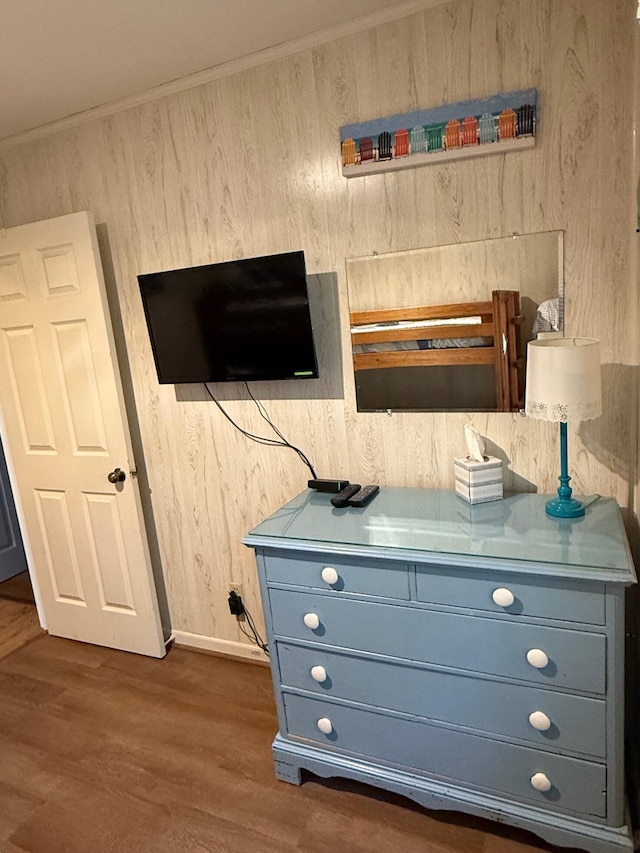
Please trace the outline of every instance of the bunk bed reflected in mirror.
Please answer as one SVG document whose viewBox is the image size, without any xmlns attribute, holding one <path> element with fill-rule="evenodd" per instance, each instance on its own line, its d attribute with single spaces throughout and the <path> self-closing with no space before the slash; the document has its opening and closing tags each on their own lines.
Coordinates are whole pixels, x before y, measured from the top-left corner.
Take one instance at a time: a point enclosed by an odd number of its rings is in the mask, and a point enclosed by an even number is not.
<svg viewBox="0 0 640 853">
<path fill-rule="evenodd" d="M 563 232 L 553 231 L 346 259 L 346 263 L 354 376 L 358 411 L 452 411 L 513 412 L 523 409 L 526 344 L 540 333 L 563 332 Z"/>
</svg>

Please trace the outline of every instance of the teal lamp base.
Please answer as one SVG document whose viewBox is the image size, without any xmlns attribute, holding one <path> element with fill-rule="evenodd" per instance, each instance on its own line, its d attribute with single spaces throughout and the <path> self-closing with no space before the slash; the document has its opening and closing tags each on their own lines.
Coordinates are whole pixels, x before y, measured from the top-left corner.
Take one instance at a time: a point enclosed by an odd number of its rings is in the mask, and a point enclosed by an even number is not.
<svg viewBox="0 0 640 853">
<path fill-rule="evenodd" d="M 546 513 L 551 516 L 562 518 L 577 518 L 585 515 L 585 505 L 580 501 L 570 497 L 568 498 L 559 496 L 548 501 L 545 505 Z M 560 489 L 557 491 L 560 493 Z"/>
<path fill-rule="evenodd" d="M 572 497 L 572 490 L 569 485 L 570 479 L 568 475 L 567 452 L 567 422 L 560 422 L 560 431 L 561 473 L 559 477 L 560 485 L 558 489 L 558 497 L 550 499 L 545 505 L 546 513 L 552 517 L 565 518 L 577 518 L 585 515 L 585 507 L 582 502 Z"/>
</svg>

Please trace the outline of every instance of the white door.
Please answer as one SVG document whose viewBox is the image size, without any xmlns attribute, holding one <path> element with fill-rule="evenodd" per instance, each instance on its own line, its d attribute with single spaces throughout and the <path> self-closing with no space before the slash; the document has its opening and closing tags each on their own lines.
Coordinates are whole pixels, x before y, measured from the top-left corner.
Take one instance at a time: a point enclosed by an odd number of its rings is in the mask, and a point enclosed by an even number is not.
<svg viewBox="0 0 640 853">
<path fill-rule="evenodd" d="M 47 630 L 55 635 L 162 658 L 165 648 L 136 479 L 131 475 L 134 465 L 95 230 L 91 215 L 83 212 L 0 231 L 0 413 L 4 422 L 5 443 L 28 554 Z M 119 468 L 127 479 L 112 484 L 107 477 Z"/>
</svg>

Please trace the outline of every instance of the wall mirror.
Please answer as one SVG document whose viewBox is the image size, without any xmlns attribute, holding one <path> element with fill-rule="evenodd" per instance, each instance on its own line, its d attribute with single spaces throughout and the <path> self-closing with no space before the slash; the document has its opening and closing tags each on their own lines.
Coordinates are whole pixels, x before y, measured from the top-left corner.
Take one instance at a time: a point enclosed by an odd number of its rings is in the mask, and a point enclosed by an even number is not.
<svg viewBox="0 0 640 853">
<path fill-rule="evenodd" d="M 540 334 L 563 332 L 563 231 L 551 231 L 347 259 L 346 264 L 353 364 L 358 411 L 460 411 L 465 412 L 518 411 L 523 408 L 526 344 Z"/>
</svg>

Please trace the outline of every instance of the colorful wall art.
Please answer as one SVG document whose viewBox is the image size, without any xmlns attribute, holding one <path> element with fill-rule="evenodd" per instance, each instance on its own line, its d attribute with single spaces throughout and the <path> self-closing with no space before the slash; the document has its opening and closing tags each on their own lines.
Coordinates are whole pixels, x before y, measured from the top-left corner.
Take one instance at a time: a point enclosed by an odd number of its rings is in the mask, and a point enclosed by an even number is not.
<svg viewBox="0 0 640 853">
<path fill-rule="evenodd" d="M 340 133 L 343 175 L 353 177 L 407 168 L 450 160 L 523 149 L 535 146 L 537 89 L 528 89 L 490 97 L 396 115 L 341 127 Z"/>
</svg>

